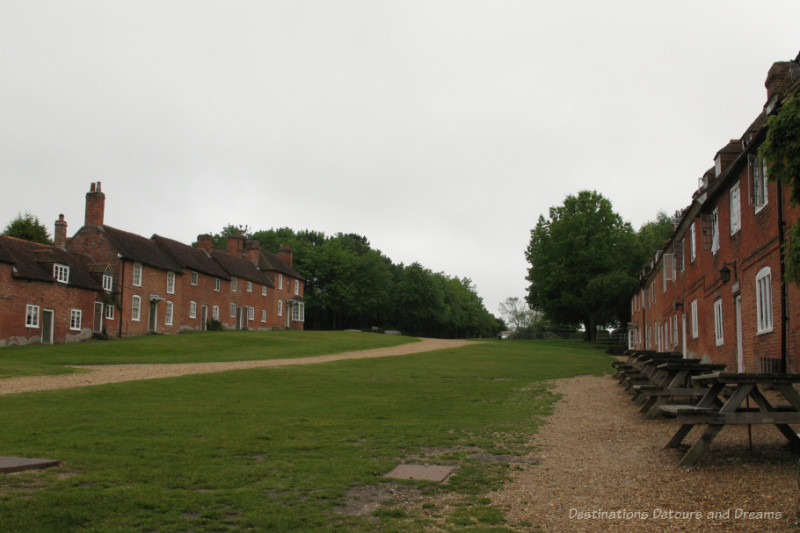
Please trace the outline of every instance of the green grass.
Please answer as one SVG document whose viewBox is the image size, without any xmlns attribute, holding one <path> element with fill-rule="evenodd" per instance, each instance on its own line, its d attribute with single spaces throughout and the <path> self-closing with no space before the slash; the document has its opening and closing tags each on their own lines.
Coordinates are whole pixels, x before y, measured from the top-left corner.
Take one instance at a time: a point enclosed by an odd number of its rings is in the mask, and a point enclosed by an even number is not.
<svg viewBox="0 0 800 533">
<path fill-rule="evenodd" d="M 0 477 L 0 531 L 375 531 L 421 531 L 434 525 L 454 531 L 512 531 L 485 494 L 502 485 L 515 465 L 469 458 L 474 453 L 517 455 L 529 452 L 527 442 L 555 401 L 546 380 L 583 374 L 602 374 L 610 368 L 610 357 L 579 342 L 507 341 L 391 358 L 342 361 L 326 364 L 229 372 L 56 391 L 0 396 L 0 451 L 2 455 L 55 458 L 65 462 L 61 467 Z M 447 484 L 388 480 L 382 475 L 404 460 L 460 466 Z M 376 511 L 358 515 L 342 514 L 348 491 L 357 486 L 381 495 Z M 450 513 L 439 508 L 432 496 L 447 492 L 458 503 Z M 405 490 L 420 496 L 421 505 L 404 505 L 396 495 Z M 346 334 L 328 334 L 331 345 L 345 341 Z M 219 346 L 228 359 L 239 358 Z M 294 338 L 303 344 L 308 332 Z M 190 336 L 171 337 L 177 343 Z"/>
<path fill-rule="evenodd" d="M 367 334 L 356 332 L 334 332 L 285 330 L 268 332 L 242 331 L 185 333 L 177 336 L 144 336 L 108 341 L 94 341 L 55 345 L 15 346 L 0 348 L 0 378 L 29 375 L 70 373 L 76 370 L 64 365 L 90 365 L 105 364 L 210 362 L 256 360 L 299 357 L 340 353 L 349 351 L 392 346 L 415 341 L 415 338 L 392 335 Z"/>
</svg>

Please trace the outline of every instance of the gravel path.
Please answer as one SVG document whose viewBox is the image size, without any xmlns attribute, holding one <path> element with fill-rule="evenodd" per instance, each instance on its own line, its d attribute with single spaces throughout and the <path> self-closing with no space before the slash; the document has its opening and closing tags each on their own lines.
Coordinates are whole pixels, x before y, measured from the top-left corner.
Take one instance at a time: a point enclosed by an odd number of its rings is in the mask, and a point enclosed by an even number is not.
<svg viewBox="0 0 800 533">
<path fill-rule="evenodd" d="M 492 496 L 492 501 L 504 509 L 511 526 L 520 527 L 530 524 L 546 532 L 653 532 L 657 531 L 726 532 L 798 532 L 798 484 L 797 455 L 791 452 L 784 438 L 774 426 L 752 426 L 754 454 L 749 453 L 747 426 L 725 427 L 696 465 L 682 468 L 677 466 L 684 451 L 663 448 L 678 427 L 675 420 L 646 420 L 613 377 L 587 376 L 555 381 L 553 390 L 563 397 L 533 440 L 536 450 L 529 456 L 541 463 L 526 465 L 515 472 L 513 481 Z M 695 428 L 685 441 L 691 445 L 699 435 L 700 430 Z"/>
<path fill-rule="evenodd" d="M 249 361 L 176 364 L 140 364 L 75 366 L 89 371 L 64 375 L 34 376 L 0 379 L 0 395 L 37 391 L 89 386 L 120 382 L 152 379 L 262 367 L 274 367 L 291 365 L 312 364 L 351 359 L 387 357 L 459 347 L 474 343 L 472 341 L 441 339 L 421 339 L 420 341 L 384 348 L 298 358 Z"/>
</svg>

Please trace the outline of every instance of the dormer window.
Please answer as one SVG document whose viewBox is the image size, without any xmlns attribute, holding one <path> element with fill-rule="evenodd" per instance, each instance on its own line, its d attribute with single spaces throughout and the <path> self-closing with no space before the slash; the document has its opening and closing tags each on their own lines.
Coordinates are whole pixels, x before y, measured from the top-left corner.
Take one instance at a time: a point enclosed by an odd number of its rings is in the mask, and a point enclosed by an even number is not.
<svg viewBox="0 0 800 533">
<path fill-rule="evenodd" d="M 69 266 L 59 264 L 55 263 L 53 269 L 53 276 L 56 281 L 62 283 L 69 283 L 69 278 L 70 270 Z"/>
<path fill-rule="evenodd" d="M 715 177 L 717 177 L 721 174 L 722 170 L 722 166 L 721 155 L 719 154 L 718 153 L 715 159 Z"/>
<path fill-rule="evenodd" d="M 102 284 L 104 291 L 109 292 L 111 292 L 113 288 L 113 276 L 109 273 L 104 273 L 103 276 L 102 280 Z"/>
</svg>

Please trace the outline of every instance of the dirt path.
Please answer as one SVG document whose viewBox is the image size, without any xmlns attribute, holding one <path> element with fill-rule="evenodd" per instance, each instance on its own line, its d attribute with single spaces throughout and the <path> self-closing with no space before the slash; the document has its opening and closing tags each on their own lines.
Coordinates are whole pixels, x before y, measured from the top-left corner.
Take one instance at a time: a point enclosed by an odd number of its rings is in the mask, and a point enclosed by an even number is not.
<svg viewBox="0 0 800 533">
<path fill-rule="evenodd" d="M 442 339 L 423 339 L 418 342 L 413 342 L 391 347 L 300 358 L 247 361 L 180 364 L 140 364 L 75 366 L 89 371 L 74 374 L 18 377 L 0 380 L 0 395 L 37 391 L 90 386 L 111 383 L 172 377 L 193 374 L 198 374 L 263 367 L 275 367 L 293 365 L 312 364 L 349 359 L 374 358 L 396 356 L 459 347 L 475 343 L 473 341 Z"/>
<path fill-rule="evenodd" d="M 798 496 L 797 457 L 786 445 L 786 440 L 774 426 L 752 426 L 753 450 L 751 455 L 746 426 L 726 427 L 695 466 L 677 467 L 684 449 L 676 450 L 663 448 L 677 429 L 676 420 L 646 420 L 613 377 L 600 377 L 578 377 L 555 382 L 555 392 L 563 396 L 533 440 L 536 449 L 530 457 L 541 463 L 521 466 L 514 474 L 514 479 L 491 497 L 493 502 L 503 508 L 511 526 L 533 524 L 545 532 L 659 532 L 663 531 L 760 533 L 765 532 L 800 531 L 796 525 Z M 698 438 L 699 430 L 695 429 L 687 438 L 688 445 Z"/>
</svg>

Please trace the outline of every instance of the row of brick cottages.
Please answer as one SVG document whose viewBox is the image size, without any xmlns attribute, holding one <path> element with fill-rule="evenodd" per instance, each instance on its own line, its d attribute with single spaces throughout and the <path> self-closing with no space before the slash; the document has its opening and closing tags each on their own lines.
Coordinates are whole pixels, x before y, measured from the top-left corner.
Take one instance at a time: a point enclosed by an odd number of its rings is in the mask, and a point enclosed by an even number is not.
<svg viewBox="0 0 800 533">
<path fill-rule="evenodd" d="M 227 329 L 304 329 L 303 279 L 292 267 L 292 250 L 284 246 L 276 253 L 261 249 L 257 241 L 234 237 L 227 240 L 227 250 L 213 249 L 210 235 L 199 235 L 197 248 L 158 235 L 148 238 L 104 225 L 105 196 L 98 181 L 86 195 L 85 225 L 69 240 L 63 214 L 55 224 L 55 245 L 49 246 L 9 237 L 0 237 L 0 345 L 71 342 L 92 337 L 97 332 L 113 337 L 135 336 L 151 333 L 173 333 L 206 329 L 213 319 Z"/>
<path fill-rule="evenodd" d="M 756 153 L 765 136 L 767 118 L 778 111 L 782 102 L 800 92 L 800 64 L 796 60 L 773 64 L 766 80 L 767 102 L 762 111 L 739 139 L 732 140 L 716 154 L 714 166 L 700 179 L 700 186 L 693 196 L 691 205 L 675 217 L 672 235 L 644 270 L 641 284 L 632 299 L 632 321 L 629 325 L 629 348 L 682 352 L 685 357 L 697 357 L 726 365 L 730 371 L 746 372 L 775 371 L 800 372 L 800 292 L 794 282 L 784 283 L 784 264 L 781 252 L 787 229 L 800 220 L 800 208 L 792 205 L 785 187 L 767 179 L 769 170 Z"/>
</svg>

